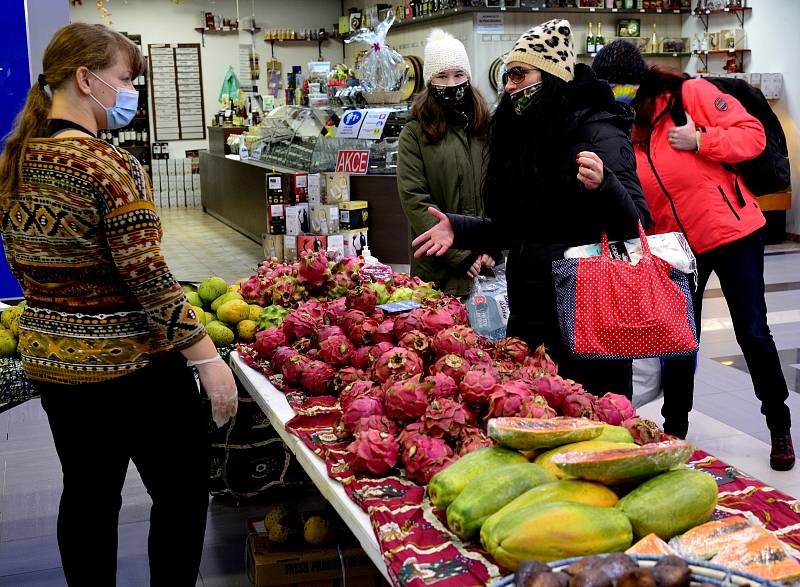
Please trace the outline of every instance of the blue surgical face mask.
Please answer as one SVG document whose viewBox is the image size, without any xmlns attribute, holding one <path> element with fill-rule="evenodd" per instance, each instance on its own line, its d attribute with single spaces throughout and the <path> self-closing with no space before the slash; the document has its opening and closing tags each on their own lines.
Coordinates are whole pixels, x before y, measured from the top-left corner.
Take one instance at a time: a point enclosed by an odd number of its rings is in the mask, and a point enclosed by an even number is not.
<svg viewBox="0 0 800 587">
<path fill-rule="evenodd" d="M 138 99 L 139 95 L 138 91 L 121 88 L 116 88 L 112 86 L 93 72 L 88 72 L 117 93 L 114 106 L 106 107 L 94 96 L 90 95 L 106 112 L 107 122 L 105 128 L 112 130 L 121 128 L 127 126 L 132 121 L 136 114 L 138 107 Z"/>
</svg>

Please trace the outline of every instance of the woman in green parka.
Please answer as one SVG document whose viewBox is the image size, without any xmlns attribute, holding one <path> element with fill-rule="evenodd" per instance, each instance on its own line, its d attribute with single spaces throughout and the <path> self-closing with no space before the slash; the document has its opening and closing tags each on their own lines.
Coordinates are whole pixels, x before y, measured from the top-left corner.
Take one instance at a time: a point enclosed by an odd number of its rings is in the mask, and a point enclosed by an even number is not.
<svg viewBox="0 0 800 587">
<path fill-rule="evenodd" d="M 486 102 L 477 89 L 470 84 L 471 73 L 468 56 L 462 43 L 446 32 L 436 28 L 426 43 L 423 75 L 426 87 L 417 97 L 412 108 L 411 119 L 400 134 L 397 173 L 399 195 L 414 238 L 431 228 L 436 222 L 426 209 L 432 206 L 443 212 L 484 216 L 484 204 L 481 194 L 481 185 L 485 169 L 484 148 L 489 115 Z M 469 294 L 473 279 L 484 266 L 491 267 L 502 260 L 499 252 L 476 251 L 451 249 L 441 257 L 411 258 L 411 273 L 427 281 L 433 281 L 439 289 L 450 295 L 465 296 Z"/>
</svg>

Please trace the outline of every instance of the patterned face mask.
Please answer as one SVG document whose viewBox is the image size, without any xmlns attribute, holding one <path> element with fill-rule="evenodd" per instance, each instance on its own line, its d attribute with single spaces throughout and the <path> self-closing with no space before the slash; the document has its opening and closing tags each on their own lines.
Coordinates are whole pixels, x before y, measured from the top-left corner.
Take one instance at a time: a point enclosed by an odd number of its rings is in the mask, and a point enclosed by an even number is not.
<svg viewBox="0 0 800 587">
<path fill-rule="evenodd" d="M 540 92 L 544 83 L 540 81 L 510 94 L 510 98 L 515 111 L 517 115 L 521 115 L 533 104 L 538 103 L 541 97 Z"/>
<path fill-rule="evenodd" d="M 470 86 L 470 81 L 466 80 L 458 85 L 451 86 L 431 84 L 430 89 L 432 95 L 440 104 L 444 105 L 455 106 L 463 103 L 467 94 L 467 91 Z"/>
</svg>

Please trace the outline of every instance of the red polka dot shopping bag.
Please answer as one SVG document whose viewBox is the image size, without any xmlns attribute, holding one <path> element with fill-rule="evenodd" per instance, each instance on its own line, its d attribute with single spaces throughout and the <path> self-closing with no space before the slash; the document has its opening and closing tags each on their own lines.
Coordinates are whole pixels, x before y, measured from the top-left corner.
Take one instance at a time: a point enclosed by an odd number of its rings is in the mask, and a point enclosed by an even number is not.
<svg viewBox="0 0 800 587">
<path fill-rule="evenodd" d="M 642 256 L 638 263 L 632 264 L 624 260 L 612 258 L 607 235 L 602 233 L 601 255 L 585 258 L 573 258 L 553 261 L 553 269 L 561 332 L 566 345 L 577 358 L 611 359 L 687 355 L 697 351 L 698 345 L 688 280 L 685 274 L 651 252 L 641 222 L 639 228 Z"/>
</svg>

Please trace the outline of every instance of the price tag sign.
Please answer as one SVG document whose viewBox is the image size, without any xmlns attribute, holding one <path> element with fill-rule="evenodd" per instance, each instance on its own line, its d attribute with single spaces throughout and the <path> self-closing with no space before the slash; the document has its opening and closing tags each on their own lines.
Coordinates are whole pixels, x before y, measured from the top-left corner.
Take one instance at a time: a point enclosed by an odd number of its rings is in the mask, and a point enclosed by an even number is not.
<svg viewBox="0 0 800 587">
<path fill-rule="evenodd" d="M 366 110 L 352 110 L 345 113 L 339 123 L 336 133 L 336 138 L 349 138 L 356 139 L 366 116 Z"/>
<path fill-rule="evenodd" d="M 337 157 L 336 172 L 343 172 L 355 175 L 364 175 L 367 173 L 369 160 L 369 150 L 338 150 Z"/>
</svg>

